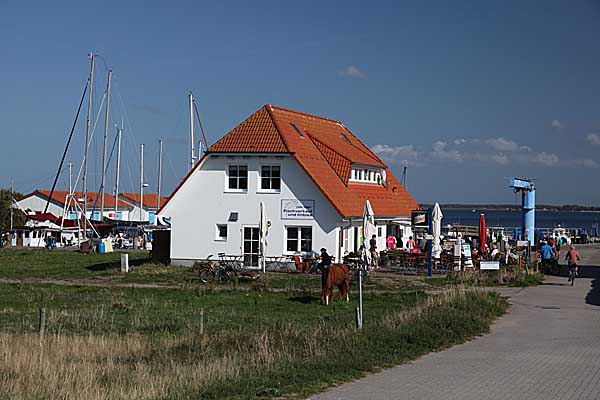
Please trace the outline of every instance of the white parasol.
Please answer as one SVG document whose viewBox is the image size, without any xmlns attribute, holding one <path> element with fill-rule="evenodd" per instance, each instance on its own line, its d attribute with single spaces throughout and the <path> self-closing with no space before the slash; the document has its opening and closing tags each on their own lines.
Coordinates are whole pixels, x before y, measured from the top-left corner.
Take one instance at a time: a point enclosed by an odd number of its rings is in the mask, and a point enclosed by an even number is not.
<svg viewBox="0 0 600 400">
<path fill-rule="evenodd" d="M 432 229 L 433 239 L 432 254 L 433 258 L 440 258 L 442 250 L 440 242 L 441 230 L 442 220 L 443 216 L 442 212 L 438 203 L 436 203 L 433 210 L 432 215 Z"/>
<path fill-rule="evenodd" d="M 367 251 L 368 241 L 371 235 L 375 233 L 375 220 L 374 213 L 369 200 L 367 199 L 365 202 L 363 217 L 363 240 L 364 250 L 366 257 L 368 263 L 370 264 L 371 260 L 371 256 L 369 251 Z M 363 255 L 360 256 L 363 257 Z"/>
</svg>

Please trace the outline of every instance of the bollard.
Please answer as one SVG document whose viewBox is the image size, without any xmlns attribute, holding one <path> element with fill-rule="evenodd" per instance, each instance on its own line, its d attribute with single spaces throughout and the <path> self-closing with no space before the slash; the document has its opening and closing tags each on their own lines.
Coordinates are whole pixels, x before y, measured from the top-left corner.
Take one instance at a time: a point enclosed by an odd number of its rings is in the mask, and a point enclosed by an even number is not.
<svg viewBox="0 0 600 400">
<path fill-rule="evenodd" d="M 46 314 L 46 309 L 44 308 L 40 308 L 39 311 L 39 334 L 40 338 L 44 337 L 45 330 Z"/>
<path fill-rule="evenodd" d="M 121 256 L 121 272 L 127 273 L 129 270 L 128 254 L 126 253 L 122 253 Z"/>
<path fill-rule="evenodd" d="M 200 308 L 198 312 L 198 329 L 199 335 L 203 335 L 204 327 L 203 318 L 204 320 L 204 312 L 203 308 Z"/>
</svg>

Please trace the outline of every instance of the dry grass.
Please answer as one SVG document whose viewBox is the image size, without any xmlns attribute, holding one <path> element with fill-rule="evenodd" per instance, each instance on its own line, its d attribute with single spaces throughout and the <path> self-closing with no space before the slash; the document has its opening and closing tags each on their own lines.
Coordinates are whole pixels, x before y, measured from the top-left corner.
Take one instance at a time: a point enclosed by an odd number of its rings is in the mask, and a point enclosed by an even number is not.
<svg viewBox="0 0 600 400">
<path fill-rule="evenodd" d="M 125 399 L 250 398 L 283 394 L 288 398 L 305 397 L 307 393 L 318 391 L 335 381 L 351 379 L 364 372 L 412 358 L 429 351 L 438 349 L 484 331 L 492 319 L 502 312 L 503 307 L 493 295 L 474 290 L 450 290 L 435 296 L 430 296 L 413 307 L 388 313 L 368 322 L 364 332 L 356 332 L 351 325 L 339 326 L 324 320 L 306 329 L 294 322 L 276 322 L 256 332 L 224 331 L 198 336 L 193 334 L 149 336 L 135 335 L 78 336 L 54 334 L 41 339 L 34 335 L 0 334 L 0 399 L 83 399 L 90 400 Z M 335 364 L 340 366 L 338 371 L 330 371 Z M 329 346 L 322 346 L 325 337 Z"/>
</svg>

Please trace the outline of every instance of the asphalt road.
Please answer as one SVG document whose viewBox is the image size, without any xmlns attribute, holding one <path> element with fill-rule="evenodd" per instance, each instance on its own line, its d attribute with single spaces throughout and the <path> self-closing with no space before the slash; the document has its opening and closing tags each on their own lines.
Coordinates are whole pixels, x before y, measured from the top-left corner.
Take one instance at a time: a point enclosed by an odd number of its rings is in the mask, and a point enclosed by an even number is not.
<svg viewBox="0 0 600 400">
<path fill-rule="evenodd" d="M 572 287 L 567 281 L 565 267 L 562 272 L 563 277 L 548 277 L 543 285 L 524 289 L 501 289 L 502 294 L 510 296 L 511 310 L 493 325 L 491 333 L 444 351 L 427 355 L 413 362 L 367 376 L 363 379 L 336 387 L 312 398 L 316 400 L 389 399 L 467 400 L 498 399 L 507 400 L 600 399 L 600 247 L 580 248 L 582 259 L 581 276 Z"/>
</svg>

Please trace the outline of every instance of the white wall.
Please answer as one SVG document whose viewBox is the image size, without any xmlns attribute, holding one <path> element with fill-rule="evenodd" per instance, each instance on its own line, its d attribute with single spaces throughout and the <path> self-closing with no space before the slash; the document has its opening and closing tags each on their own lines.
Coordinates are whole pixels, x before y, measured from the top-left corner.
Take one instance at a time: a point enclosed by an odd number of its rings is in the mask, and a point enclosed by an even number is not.
<svg viewBox="0 0 600 400">
<path fill-rule="evenodd" d="M 211 253 L 216 260 L 218 252 L 234 255 L 242 255 L 242 227 L 247 226 L 258 226 L 260 212 L 259 204 L 262 200 L 265 204 L 268 219 L 272 224 L 269 230 L 267 256 L 279 256 L 292 253 L 286 251 L 286 238 L 285 227 L 290 226 L 312 226 L 312 248 L 317 252 L 322 247 L 327 248 L 332 255 L 337 255 L 339 248 L 339 231 L 336 227 L 341 219 L 340 216 L 293 158 L 289 156 L 208 156 L 164 208 L 160 214 L 171 218 L 171 258 L 174 264 L 186 264 L 186 260 L 204 259 Z M 315 200 L 314 219 L 290 220 L 281 218 L 281 199 Z M 226 172 L 229 164 L 248 164 L 248 189 L 246 193 L 232 193 L 227 190 Z M 282 179 L 280 193 L 261 193 L 259 178 L 261 164 L 280 165 Z M 228 224 L 228 236 L 227 241 L 216 240 L 216 224 Z M 231 212 L 238 212 L 239 218 L 237 222 L 227 222 Z"/>
<path fill-rule="evenodd" d="M 46 206 L 47 200 L 43 198 L 36 195 L 34 195 L 27 198 L 21 200 L 17 202 L 24 210 L 30 210 L 37 213 L 43 212 Z M 52 202 L 51 201 L 48 208 L 48 212 L 56 216 L 62 216 L 63 212 L 62 206 L 59 206 Z"/>
</svg>

